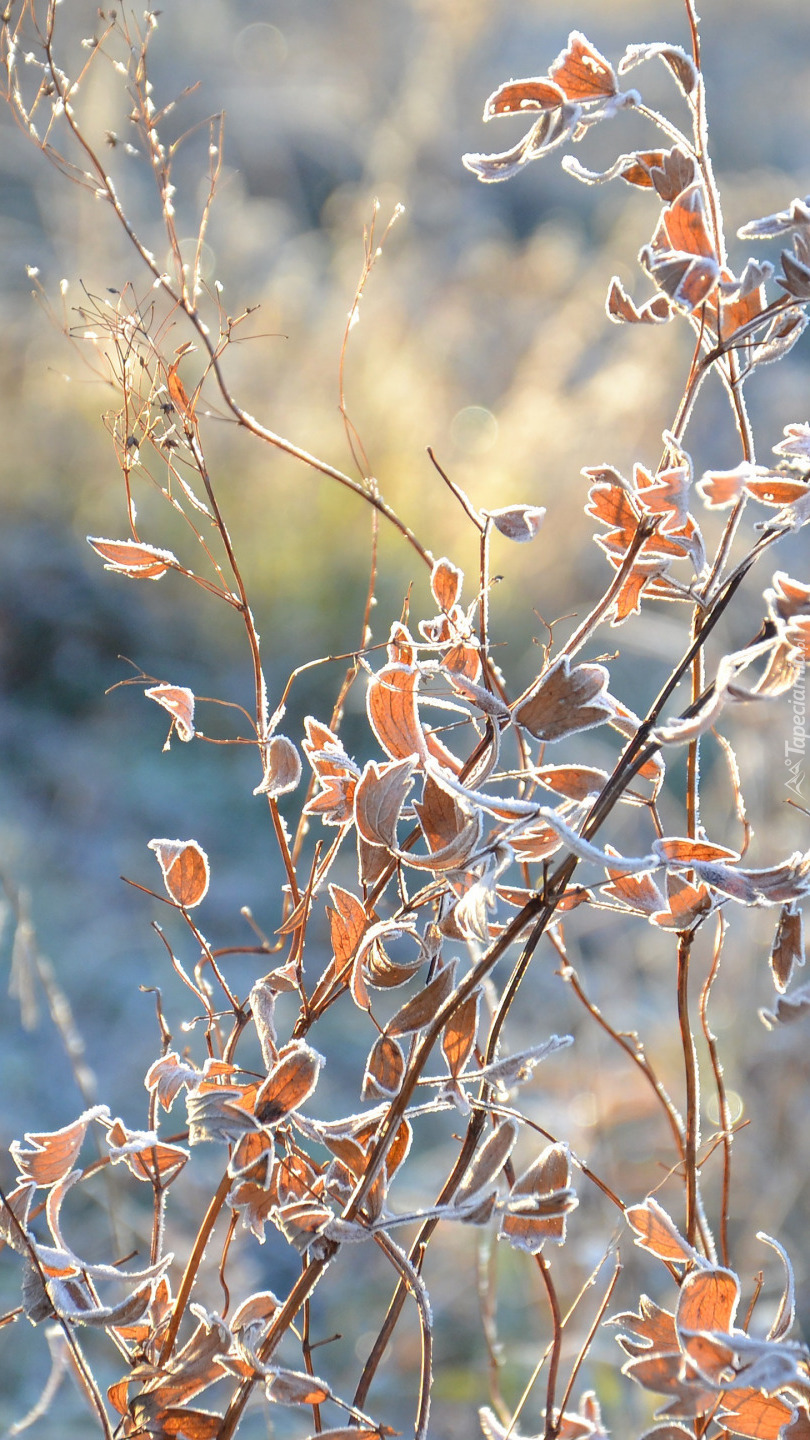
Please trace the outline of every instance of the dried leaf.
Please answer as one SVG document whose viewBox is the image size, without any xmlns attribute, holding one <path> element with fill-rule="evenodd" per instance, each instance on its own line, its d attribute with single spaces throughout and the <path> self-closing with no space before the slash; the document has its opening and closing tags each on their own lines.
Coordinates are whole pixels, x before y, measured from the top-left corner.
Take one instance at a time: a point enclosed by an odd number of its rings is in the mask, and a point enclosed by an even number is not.
<svg viewBox="0 0 810 1440">
<path fill-rule="evenodd" d="M 803 912 L 794 901 L 782 906 L 769 961 L 775 987 L 782 995 L 787 990 L 795 965 L 804 965 Z"/>
<path fill-rule="evenodd" d="M 699 1332 L 718 1331 L 730 1334 L 740 1296 L 739 1281 L 734 1273 L 721 1267 L 708 1267 L 693 1271 L 685 1276 L 681 1285 L 676 1313 L 676 1327 L 680 1335 L 682 1348 L 690 1355 L 688 1337 Z M 676 1258 L 670 1255 L 661 1258 Z"/>
<path fill-rule="evenodd" d="M 208 890 L 210 874 L 207 856 L 195 840 L 152 839 L 147 846 L 154 851 L 162 872 L 165 887 L 172 900 L 179 906 L 185 909 L 193 908 L 201 902 Z"/>
<path fill-rule="evenodd" d="M 362 1085 L 362 1097 L 364 1101 L 390 1100 L 399 1093 L 405 1068 L 405 1057 L 400 1045 L 391 1035 L 383 1033 L 376 1040 L 367 1059 Z"/>
<path fill-rule="evenodd" d="M 608 780 L 608 773 L 602 770 L 580 765 L 548 765 L 534 770 L 533 775 L 543 785 L 554 792 L 566 798 L 577 801 L 583 801 L 591 798 L 600 792 Z"/>
<path fill-rule="evenodd" d="M 505 1237 L 513 1247 L 536 1255 L 547 1241 L 561 1245 L 565 1239 L 566 1216 L 579 1203 L 570 1185 L 571 1170 L 568 1146 L 558 1143 L 547 1147 L 532 1165 L 514 1183 L 502 1218 L 499 1236 Z"/>
<path fill-rule="evenodd" d="M 567 99 L 582 103 L 614 97 L 618 92 L 618 85 L 613 68 L 603 55 L 593 46 L 581 32 L 575 30 L 570 33 L 567 45 L 549 68 L 550 79 L 562 89 Z"/>
<path fill-rule="evenodd" d="M 172 728 L 181 742 L 189 742 L 195 735 L 194 719 L 195 697 L 192 691 L 185 687 L 162 684 L 147 688 L 144 693 L 146 697 L 154 700 L 170 714 L 173 722 Z M 163 749 L 169 747 L 171 732 Z"/>
<path fill-rule="evenodd" d="M 518 1138 L 519 1128 L 515 1120 L 508 1118 L 497 1125 L 478 1148 L 460 1182 L 453 1199 L 453 1206 L 464 1209 L 472 1199 L 481 1197 L 481 1193 L 493 1188 Z"/>
<path fill-rule="evenodd" d="M 688 97 L 693 94 L 698 82 L 698 73 L 692 59 L 679 45 L 660 43 L 630 44 L 618 65 L 618 74 L 623 75 L 647 59 L 655 57 L 661 58 L 674 75 L 683 93 Z"/>
<path fill-rule="evenodd" d="M 518 143 L 509 150 L 495 154 L 468 153 L 462 156 L 462 163 L 484 183 L 495 183 L 512 178 L 525 165 L 565 143 L 572 135 L 578 126 L 582 113 L 580 105 L 566 102 L 557 109 L 547 109 Z M 510 94 L 510 87 L 504 87 L 507 91 L 506 102 L 520 104 L 521 96 L 520 89 Z M 531 82 L 527 85 L 545 86 L 549 83 L 543 81 Z M 485 119 L 493 118 L 485 108 Z M 550 101 L 553 93 L 550 89 L 546 92 Z M 489 105 L 496 97 L 490 97 Z"/>
<path fill-rule="evenodd" d="M 656 324 L 665 323 L 672 318 L 673 310 L 666 296 L 660 293 L 638 307 L 626 291 L 620 279 L 614 275 L 611 281 L 605 304 L 608 318 L 617 323 L 639 323 Z"/>
<path fill-rule="evenodd" d="M 438 606 L 445 614 L 449 614 L 459 602 L 464 579 L 463 572 L 447 558 L 442 558 L 434 563 L 430 581 L 432 594 Z"/>
<path fill-rule="evenodd" d="M 612 712 L 612 703 L 607 691 L 609 676 L 606 667 L 596 664 L 571 666 L 570 658 L 566 656 L 544 672 L 534 686 L 513 710 L 514 719 L 536 739 L 550 741 L 602 724 Z"/>
<path fill-rule="evenodd" d="M 535 538 L 546 515 L 545 508 L 526 505 L 514 505 L 506 508 L 482 512 L 489 516 L 498 532 L 507 538 L 518 543 L 527 543 Z"/>
<path fill-rule="evenodd" d="M 313 1405 L 320 1404 L 331 1397 L 331 1391 L 327 1385 L 316 1377 L 303 1372 L 279 1368 L 268 1374 L 266 1382 L 266 1395 L 269 1400 L 283 1404 L 302 1404 Z"/>
<path fill-rule="evenodd" d="M 386 1026 L 386 1033 L 396 1037 L 418 1032 L 432 1020 L 453 989 L 457 960 L 453 959 L 438 972 L 433 979 L 414 997 L 403 1006 Z"/>
<path fill-rule="evenodd" d="M 279 1060 L 259 1089 L 256 1097 L 255 1114 L 261 1124 L 270 1126 L 298 1108 L 313 1092 L 317 1085 L 320 1069 L 324 1062 L 323 1057 L 303 1041 L 294 1041 L 280 1052 Z"/>
<path fill-rule="evenodd" d="M 105 569 L 137 578 L 159 579 L 170 568 L 177 567 L 179 563 L 172 552 L 139 542 L 129 541 L 117 541 L 87 536 L 88 542 L 106 562 Z"/>
<path fill-rule="evenodd" d="M 395 851 L 397 844 L 397 825 L 404 802 L 412 785 L 415 760 L 411 757 L 403 760 L 393 761 L 381 766 L 372 761 L 368 762 L 355 790 L 355 815 L 358 831 L 368 843 Z"/>
<path fill-rule="evenodd" d="M 181 1060 L 176 1052 L 169 1052 L 151 1065 L 145 1076 L 144 1085 L 150 1092 L 154 1092 L 163 1108 L 168 1111 L 182 1086 L 196 1086 L 200 1078 L 200 1072 L 193 1066 Z"/>
<path fill-rule="evenodd" d="M 88 1129 L 94 1120 L 109 1121 L 109 1112 L 106 1106 L 98 1105 L 89 1109 L 68 1125 L 53 1132 L 25 1133 L 24 1138 L 28 1149 L 19 1140 L 12 1141 L 9 1150 L 22 1177 L 31 1180 L 39 1187 L 48 1187 L 62 1181 L 72 1170 Z"/>
<path fill-rule="evenodd" d="M 261 782 L 253 791 L 254 795 L 266 794 L 273 800 L 295 789 L 299 783 L 302 771 L 302 764 L 297 750 L 293 742 L 283 735 L 275 735 L 264 747 L 264 774 Z"/>
<path fill-rule="evenodd" d="M 680 1234 L 670 1217 L 660 1204 L 651 1195 L 643 1203 L 625 1208 L 625 1218 L 636 1233 L 636 1245 L 662 1259 L 680 1262 L 697 1262 L 699 1258 L 696 1252 Z"/>
<path fill-rule="evenodd" d="M 106 1136 L 112 1163 L 123 1161 L 135 1178 L 165 1190 L 179 1174 L 189 1157 L 188 1151 L 177 1145 L 159 1142 L 155 1133 L 132 1132 L 117 1118 L 109 1128 Z"/>
<path fill-rule="evenodd" d="M 478 1020 L 478 1013 L 481 991 L 477 988 L 453 1013 L 445 1025 L 442 1035 L 442 1049 L 451 1077 L 457 1079 L 463 1070 L 475 1042 Z"/>
</svg>

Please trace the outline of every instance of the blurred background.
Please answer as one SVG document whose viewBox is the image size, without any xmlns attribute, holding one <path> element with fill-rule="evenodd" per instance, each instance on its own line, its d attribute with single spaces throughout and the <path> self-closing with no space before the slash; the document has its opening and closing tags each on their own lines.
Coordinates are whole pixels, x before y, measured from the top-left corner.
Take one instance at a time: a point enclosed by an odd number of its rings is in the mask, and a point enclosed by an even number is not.
<svg viewBox="0 0 810 1440">
<path fill-rule="evenodd" d="M 218 110 L 226 111 L 225 166 L 206 242 L 205 279 L 219 282 L 229 314 L 258 305 L 225 360 L 237 400 L 271 429 L 353 474 L 338 404 L 339 348 L 363 260 L 363 233 L 379 200 L 378 234 L 403 204 L 367 288 L 345 360 L 346 405 L 385 497 L 431 550 L 464 566 L 468 602 L 477 591 L 477 535 L 429 462 L 427 446 L 476 505 L 544 504 L 549 515 L 533 546 L 495 545 L 492 629 L 512 694 L 537 675 L 547 623 L 587 611 L 609 574 L 584 513 L 584 465 L 656 465 L 692 354 L 687 326 L 614 328 L 603 301 L 614 273 L 640 299 L 649 288 L 634 259 L 656 221 L 655 201 L 619 182 L 591 191 L 561 172 L 554 154 L 504 185 L 482 186 L 460 164 L 463 151 L 507 149 L 523 121 L 481 125 L 484 100 L 506 78 L 544 73 L 576 26 L 615 63 L 631 41 L 689 39 L 679 0 L 388 0 L 174 0 L 162 12 L 150 54 L 157 106 L 199 82 L 164 123 L 167 140 Z M 270 933 L 280 920 L 279 874 L 252 758 L 239 748 L 163 745 L 167 725 L 137 687 L 110 689 L 140 667 L 153 678 L 250 705 L 249 659 L 236 618 L 172 576 L 151 587 L 106 574 L 84 537 L 126 534 L 123 486 L 102 416 L 115 407 L 114 391 L 66 338 L 90 296 L 149 285 L 111 214 L 52 170 L 0 106 L 0 864 L 7 900 L 0 961 L 8 996 L 0 1020 L 0 1150 L 24 1131 L 65 1124 L 94 1096 L 135 1127 L 146 1122 L 139 1077 L 159 1050 L 153 998 L 137 987 L 162 986 L 173 1027 L 187 1014 L 150 921 L 166 913 L 118 877 L 156 886 L 158 872 L 145 844 L 154 836 L 194 836 L 209 853 L 214 878 L 204 921 L 212 944 L 251 943 L 241 905 Z M 272 705 L 295 665 L 358 645 L 368 578 L 370 514 L 357 498 L 214 417 L 205 426 L 206 451 L 263 637 Z M 760 1226 L 785 1242 L 807 1281 L 807 1025 L 767 1033 L 756 1013 L 773 998 L 767 962 L 775 915 L 734 915 L 712 1017 L 740 1114 L 754 1123 L 737 1140 L 734 1257 L 747 1279 L 765 1264 L 769 1297 L 779 1280 L 753 1236 Z M 737 227 L 810 191 L 810 19 L 802 0 L 706 0 L 702 33 L 712 142 L 733 266 L 740 270 L 750 249 L 734 239 Z M 548 953 L 534 983 L 541 1033 L 526 1020 L 527 1043 L 556 1028 L 577 1034 L 578 1044 L 537 1079 L 537 1121 L 566 1136 L 623 1194 L 640 1197 L 663 1177 L 654 1157 L 667 1139 L 631 1066 L 574 1004 Z M 682 1076 L 675 1047 L 673 947 L 644 924 L 605 926 L 599 910 L 577 912 L 568 948 L 593 998 L 621 1029 L 638 1029 L 678 1100 Z M 749 863 L 766 864 L 808 844 L 806 815 L 787 808 L 783 757 L 793 720 L 788 696 L 730 724 L 754 835 Z M 487 1399 L 469 1271 L 445 1242 L 427 1283 L 453 1321 L 437 1357 L 435 1435 L 475 1434 L 474 1408 Z M 104 136 L 127 138 L 128 98 L 113 67 L 97 68 L 82 97 L 84 121 L 111 163 L 122 200 L 144 242 L 160 257 L 167 250 L 148 168 Z M 683 648 L 683 614 L 651 605 L 616 636 L 615 691 L 641 713 Z M 754 379 L 747 392 L 762 462 L 789 423 L 808 421 L 808 341 Z M 383 642 L 411 584 L 413 620 L 432 614 L 425 570 L 398 534 L 383 528 L 374 639 Z M 545 1334 L 543 1304 L 506 1256 L 507 1394 L 514 1402 Z M 7 1425 L 34 1399 L 48 1369 L 41 1340 L 18 1325 L 0 1332 L 0 1367 L 18 1378 L 0 1408 Z M 736 465 L 739 449 L 718 388 L 707 384 L 686 439 L 697 470 Z M 752 575 L 736 617 L 718 643 L 729 649 L 755 633 L 773 568 L 809 580 L 801 534 Z M 180 236 L 194 236 L 205 192 L 206 128 L 180 152 L 175 175 Z M 285 730 L 297 740 L 305 713 L 328 721 L 343 666 L 310 669 L 293 687 Z M 630 112 L 592 132 L 576 153 L 592 169 L 657 137 Z M 715 751 L 706 755 L 707 826 L 716 840 L 739 842 L 726 769 Z M 644 1400 L 619 1385 L 613 1352 L 596 1353 L 589 1373 L 611 1416 L 645 1420 Z M 592 1196 L 583 1196 L 578 1254 L 584 1280 L 615 1222 Z M 629 77 L 648 100 L 685 124 L 685 107 L 663 66 L 648 64 Z M 58 12 L 68 69 L 98 22 L 96 8 L 79 0 Z M 73 1061 L 49 1014 L 33 955 L 45 959 L 73 1014 Z M 356 690 L 343 736 L 361 761 L 372 752 Z M 87 1433 L 77 1407 L 40 1422 L 35 1435 Z M 357 1087 L 356 1056 L 347 1055 L 346 1075 L 331 1074 L 336 1113 Z M 406 1399 L 414 1354 L 398 1353 L 388 1383 Z M 616 752 L 598 734 L 577 752 L 600 765 Z M 15 1305 L 16 1269 L 2 1264 L 0 1301 Z M 248 960 L 234 961 L 233 984 L 245 994 L 253 978 Z M 674 798 L 666 819 L 675 834 L 684 827 Z M 630 1257 L 627 1305 L 641 1272 Z M 706 516 L 707 546 L 722 522 Z"/>
</svg>

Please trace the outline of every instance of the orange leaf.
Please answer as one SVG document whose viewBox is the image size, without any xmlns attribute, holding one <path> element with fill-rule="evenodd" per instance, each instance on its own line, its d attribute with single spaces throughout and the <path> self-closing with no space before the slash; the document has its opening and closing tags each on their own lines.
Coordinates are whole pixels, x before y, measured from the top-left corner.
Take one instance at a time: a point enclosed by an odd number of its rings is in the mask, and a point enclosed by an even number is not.
<svg viewBox="0 0 810 1440">
<path fill-rule="evenodd" d="M 452 991 L 457 960 L 453 959 L 414 997 L 403 1006 L 386 1026 L 386 1033 L 393 1036 L 399 1036 L 413 1033 L 423 1028 L 433 1019 L 443 1003 Z"/>
<path fill-rule="evenodd" d="M 463 572 L 445 557 L 435 562 L 431 575 L 431 590 L 438 606 L 443 612 L 448 613 L 458 604 L 463 583 Z"/>
<path fill-rule="evenodd" d="M 208 858 L 200 846 L 193 840 L 186 841 L 162 839 L 152 839 L 147 846 L 155 852 L 161 868 L 165 887 L 172 900 L 178 905 L 187 909 L 193 908 L 201 902 L 207 892 L 210 876 Z"/>
<path fill-rule="evenodd" d="M 173 723 L 172 728 L 182 742 L 189 742 L 195 735 L 194 719 L 195 697 L 192 691 L 186 687 L 174 686 L 167 684 L 160 684 L 144 690 L 145 696 L 154 700 L 171 715 Z M 168 748 L 170 739 L 167 739 L 164 749 Z"/>
<path fill-rule="evenodd" d="M 33 1181 L 37 1186 L 48 1187 L 63 1180 L 72 1169 L 88 1128 L 93 1120 L 108 1117 L 107 1107 L 99 1105 L 87 1110 L 72 1123 L 54 1132 L 26 1133 L 24 1139 L 31 1148 L 26 1150 L 20 1141 L 13 1141 L 9 1149 L 21 1175 Z"/>
<path fill-rule="evenodd" d="M 565 103 L 566 95 L 560 86 L 545 78 L 537 78 L 508 82 L 500 86 L 487 100 L 484 111 L 484 120 L 487 121 L 497 116 L 558 109 Z"/>
<path fill-rule="evenodd" d="M 694 1260 L 697 1254 L 681 1235 L 665 1210 L 653 1197 L 648 1197 L 643 1203 L 625 1208 L 625 1217 L 636 1233 L 636 1244 L 661 1259 L 681 1262 Z"/>
<path fill-rule="evenodd" d="M 562 88 L 567 99 L 580 102 L 610 98 L 618 93 L 618 85 L 613 68 L 603 55 L 593 46 L 581 32 L 574 31 L 569 35 L 568 44 L 551 66 L 549 72 L 552 80 Z"/>
<path fill-rule="evenodd" d="M 514 719 L 538 740 L 551 741 L 603 723 L 612 712 L 612 703 L 607 695 L 608 671 L 604 666 L 596 664 L 578 665 L 572 668 L 569 657 L 565 656 L 546 670 L 529 692 L 517 705 L 513 712 Z"/>
<path fill-rule="evenodd" d="M 172 552 L 149 545 L 132 541 L 117 541 L 87 536 L 88 542 L 106 562 L 105 569 L 137 578 L 159 579 L 169 569 L 178 565 L 178 561 Z"/>
</svg>

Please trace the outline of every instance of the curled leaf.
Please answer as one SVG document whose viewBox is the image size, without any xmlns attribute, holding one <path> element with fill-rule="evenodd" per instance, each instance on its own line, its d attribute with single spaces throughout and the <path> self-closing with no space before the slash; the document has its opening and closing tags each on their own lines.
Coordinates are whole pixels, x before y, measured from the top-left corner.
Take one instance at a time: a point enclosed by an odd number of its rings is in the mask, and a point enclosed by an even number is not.
<svg viewBox="0 0 810 1440">
<path fill-rule="evenodd" d="M 186 687 L 159 684 L 145 690 L 145 696 L 152 699 L 166 710 L 172 718 L 172 726 L 163 749 L 168 750 L 172 729 L 182 742 L 190 742 L 195 734 L 194 719 L 195 697 L 193 692 Z"/>
<path fill-rule="evenodd" d="M 526 505 L 516 505 L 486 512 L 499 533 L 517 543 L 526 543 L 534 539 L 546 515 L 545 508 Z"/>
</svg>

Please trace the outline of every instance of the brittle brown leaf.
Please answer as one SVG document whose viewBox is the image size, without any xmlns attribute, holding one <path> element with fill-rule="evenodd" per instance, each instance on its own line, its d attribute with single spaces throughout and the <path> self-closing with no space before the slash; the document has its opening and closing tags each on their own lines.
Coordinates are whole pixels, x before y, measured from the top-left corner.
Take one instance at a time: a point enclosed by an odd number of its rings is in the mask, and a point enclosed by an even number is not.
<svg viewBox="0 0 810 1440">
<path fill-rule="evenodd" d="M 486 102 L 484 112 L 484 120 L 488 121 L 498 116 L 559 109 L 565 102 L 566 95 L 559 85 L 545 77 L 506 82 L 490 95 Z"/>
<path fill-rule="evenodd" d="M 778 1396 L 767 1396 L 756 1390 L 746 1392 L 724 1393 L 723 1406 L 717 1417 L 726 1431 L 756 1440 L 807 1440 L 810 1435 L 810 1418 L 806 1405 L 792 1404 Z"/>
<path fill-rule="evenodd" d="M 188 1151 L 177 1145 L 159 1142 L 155 1135 L 147 1135 L 129 1130 L 119 1118 L 110 1125 L 106 1136 L 112 1162 L 123 1161 L 135 1178 L 166 1189 L 179 1174 L 189 1157 Z"/>
<path fill-rule="evenodd" d="M 679 1353 L 679 1344 L 674 1315 L 662 1308 L 648 1296 L 641 1294 L 638 1312 L 623 1312 L 611 1317 L 607 1323 L 621 1327 L 624 1333 L 617 1337 L 620 1346 L 631 1358 L 645 1354 Z"/>
<path fill-rule="evenodd" d="M 369 760 L 355 789 L 355 817 L 358 831 L 368 843 L 395 851 L 397 825 L 403 805 L 413 782 L 415 763 L 413 757 L 381 765 Z"/>
<path fill-rule="evenodd" d="M 572 667 L 569 657 L 565 656 L 544 672 L 535 685 L 513 710 L 514 719 L 536 739 L 550 741 L 602 724 L 612 712 L 612 702 L 607 693 L 609 676 L 606 668 L 598 664 L 582 664 Z"/>
<path fill-rule="evenodd" d="M 162 872 L 165 887 L 172 900 L 181 908 L 190 909 L 200 904 L 208 890 L 210 875 L 208 857 L 195 840 L 152 839 L 147 846 L 154 851 Z"/>
<path fill-rule="evenodd" d="M 396 1037 L 417 1032 L 429 1023 L 452 991 L 457 962 L 454 958 L 436 974 L 421 991 L 401 1008 L 386 1026 L 386 1033 Z"/>
<path fill-rule="evenodd" d="M 327 727 L 308 715 L 304 722 L 307 737 L 302 747 L 322 788 L 304 807 L 303 814 L 319 814 L 324 824 L 342 825 L 353 818 L 353 797 L 359 769 L 346 753 L 338 737 Z"/>
<path fill-rule="evenodd" d="M 199 1071 L 193 1066 L 182 1060 L 178 1054 L 172 1051 L 161 1057 L 151 1065 L 144 1079 L 144 1085 L 150 1092 L 154 1092 L 163 1108 L 169 1111 L 176 1096 L 184 1085 L 196 1086 L 200 1077 Z"/>
<path fill-rule="evenodd" d="M 625 1208 L 625 1218 L 636 1233 L 636 1245 L 662 1259 L 681 1262 L 694 1262 L 697 1258 L 695 1250 L 682 1236 L 668 1214 L 654 1197 L 649 1196 L 644 1202 Z"/>
<path fill-rule="evenodd" d="M 144 690 L 145 696 L 154 700 L 171 714 L 173 723 L 172 728 L 182 742 L 188 742 L 194 737 L 195 731 L 194 720 L 195 698 L 194 693 L 186 687 L 160 684 Z M 164 749 L 168 749 L 170 739 L 167 739 Z"/>
<path fill-rule="evenodd" d="M 266 1381 L 266 1395 L 269 1400 L 283 1404 L 301 1404 L 314 1405 L 321 1404 L 330 1397 L 331 1392 L 327 1384 L 313 1375 L 280 1367 L 269 1374 Z"/>
<path fill-rule="evenodd" d="M 273 1125 L 286 1115 L 297 1109 L 313 1092 L 317 1085 L 320 1069 L 324 1062 L 321 1055 L 301 1040 L 292 1043 L 280 1052 L 279 1060 L 259 1089 L 256 1098 L 255 1111 L 257 1119 L 264 1125 Z"/>
<path fill-rule="evenodd" d="M 539 531 L 546 514 L 545 508 L 532 506 L 523 504 L 486 512 L 498 532 L 516 543 L 526 543 L 534 539 Z"/>
<path fill-rule="evenodd" d="M 721 1267 L 708 1267 L 693 1271 L 684 1277 L 680 1290 L 676 1315 L 676 1326 L 680 1335 L 682 1348 L 688 1350 L 687 1332 L 718 1331 L 730 1334 L 740 1296 L 739 1281 L 734 1273 Z"/>
<path fill-rule="evenodd" d="M 508 1116 L 493 1129 L 476 1151 L 458 1186 L 453 1201 L 454 1206 L 464 1208 L 472 1198 L 480 1196 L 481 1192 L 493 1188 L 517 1141 L 519 1130 L 517 1122 Z"/>
<path fill-rule="evenodd" d="M 338 967 L 342 967 L 353 958 L 362 937 L 371 922 L 360 900 L 350 892 L 335 884 L 330 884 L 329 891 L 334 908 L 327 907 L 327 914 L 329 919 L 332 947 Z"/>
<path fill-rule="evenodd" d="M 567 102 L 554 109 L 546 109 L 523 138 L 509 150 L 495 154 L 469 153 L 462 156 L 462 163 L 483 183 L 496 183 L 512 178 L 522 167 L 566 142 L 576 130 L 582 112 L 579 105 Z M 545 93 L 550 101 L 554 97 L 548 81 L 525 82 L 538 87 L 535 93 L 538 97 Z M 507 100 L 520 104 L 522 95 L 519 87 L 513 95 L 507 94 Z M 493 118 L 485 109 L 485 119 Z M 520 87 L 523 82 L 512 82 Z M 542 86 L 548 87 L 545 92 L 541 91 Z"/>
<path fill-rule="evenodd" d="M 533 772 L 536 779 L 553 792 L 572 800 L 583 801 L 599 793 L 608 780 L 608 775 L 606 771 L 581 765 L 550 765 L 538 768 Z"/>
<path fill-rule="evenodd" d="M 177 567 L 179 563 L 173 553 L 141 542 L 127 541 L 119 541 L 87 536 L 88 542 L 106 562 L 105 569 L 137 578 L 159 579 L 170 568 Z"/>
<path fill-rule="evenodd" d="M 21 1141 L 12 1141 L 9 1150 L 21 1176 L 32 1181 L 39 1187 L 48 1187 L 62 1181 L 72 1170 L 89 1126 L 97 1119 L 104 1121 L 110 1117 L 106 1106 L 98 1105 L 87 1110 L 71 1123 L 53 1132 L 24 1133 L 25 1146 Z"/>
<path fill-rule="evenodd" d="M 393 1036 L 383 1033 L 376 1040 L 367 1059 L 362 1085 L 362 1099 L 373 1101 L 391 1099 L 399 1093 L 405 1068 L 405 1058 L 401 1047 Z"/>
<path fill-rule="evenodd" d="M 570 33 L 567 45 L 549 68 L 549 74 L 553 82 L 563 90 L 567 99 L 580 102 L 610 98 L 618 94 L 618 83 L 612 66 L 581 32 L 575 30 Z"/>
<path fill-rule="evenodd" d="M 174 361 L 167 371 L 167 389 L 172 401 L 181 414 L 192 420 L 194 413 L 194 407 L 186 392 L 178 373 L 179 359 Z"/>
<path fill-rule="evenodd" d="M 776 990 L 783 994 L 787 990 L 795 965 L 803 965 L 805 961 L 803 931 L 803 912 L 794 901 L 786 904 L 782 907 L 769 959 L 770 966 Z"/>
<path fill-rule="evenodd" d="M 605 303 L 608 317 L 616 323 L 637 323 L 656 324 L 665 323 L 672 318 L 673 310 L 665 294 L 655 295 L 640 306 L 636 305 L 625 289 L 620 279 L 614 275 L 611 281 Z"/>
<path fill-rule="evenodd" d="M 530 1167 L 514 1183 L 507 1203 L 508 1207 L 502 1216 L 499 1236 L 505 1237 L 513 1247 L 536 1255 L 547 1241 L 560 1245 L 565 1241 L 566 1216 L 578 1203 L 570 1184 L 571 1176 L 570 1154 L 566 1144 L 558 1143 L 547 1147 Z"/>
<path fill-rule="evenodd" d="M 284 735 L 276 735 L 271 738 L 264 748 L 264 774 L 261 782 L 253 791 L 254 795 L 266 794 L 273 800 L 295 789 L 299 783 L 302 771 L 302 766 L 299 754 L 293 742 Z"/>
<path fill-rule="evenodd" d="M 432 570 L 430 583 L 433 596 L 440 609 L 447 615 L 459 602 L 464 579 L 463 572 L 447 558 L 442 558 L 435 562 Z"/>
<path fill-rule="evenodd" d="M 478 1021 L 478 1013 L 481 991 L 477 988 L 453 1013 L 445 1025 L 442 1035 L 442 1049 L 451 1077 L 457 1079 L 461 1073 L 474 1046 Z"/>
<path fill-rule="evenodd" d="M 697 85 L 699 76 L 693 60 L 680 46 L 668 43 L 655 42 L 633 44 L 629 45 L 618 66 L 618 73 L 622 75 L 649 58 L 658 57 L 668 66 L 687 98 L 692 95 Z"/>
</svg>

